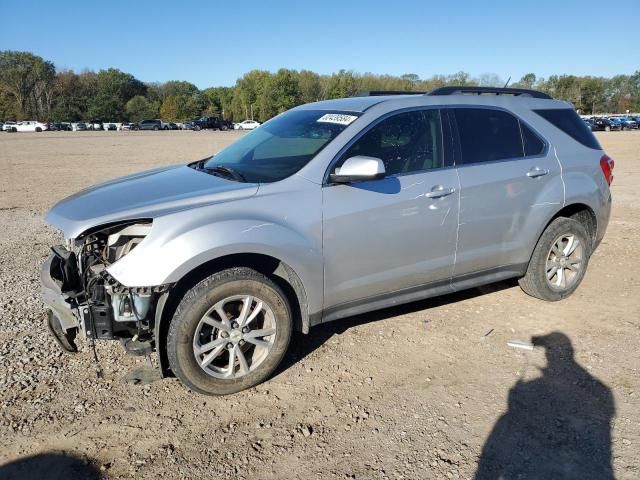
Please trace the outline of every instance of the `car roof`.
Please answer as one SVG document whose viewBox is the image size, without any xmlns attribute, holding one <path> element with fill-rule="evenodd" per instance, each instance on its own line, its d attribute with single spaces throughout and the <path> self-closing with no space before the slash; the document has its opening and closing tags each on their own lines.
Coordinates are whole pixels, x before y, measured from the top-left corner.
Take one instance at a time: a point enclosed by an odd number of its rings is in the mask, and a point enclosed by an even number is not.
<svg viewBox="0 0 640 480">
<path fill-rule="evenodd" d="M 383 95 L 359 96 L 322 101 L 305 104 L 295 108 L 297 110 L 329 110 L 362 113 L 374 106 L 385 104 L 389 109 L 393 109 L 419 105 L 476 105 L 510 107 L 519 106 L 525 106 L 529 108 L 568 108 L 569 104 L 563 101 L 552 99 L 537 98 L 526 96 L 500 95 L 475 95 L 459 93 L 443 95 L 409 94 L 403 95 Z"/>
</svg>

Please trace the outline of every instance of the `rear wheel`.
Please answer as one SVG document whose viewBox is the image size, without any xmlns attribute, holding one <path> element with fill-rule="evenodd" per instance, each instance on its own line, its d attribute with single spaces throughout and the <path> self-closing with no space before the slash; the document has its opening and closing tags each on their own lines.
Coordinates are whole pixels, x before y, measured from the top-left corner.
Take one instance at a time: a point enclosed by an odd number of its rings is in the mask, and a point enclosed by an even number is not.
<svg viewBox="0 0 640 480">
<path fill-rule="evenodd" d="M 230 394 L 255 386 L 269 377 L 283 358 L 289 343 L 292 329 L 291 313 L 285 296 L 277 285 L 267 277 L 249 268 L 232 268 L 211 275 L 188 291 L 180 303 L 170 324 L 167 340 L 167 353 L 171 369 L 186 386 L 200 393 L 212 395 Z"/>
<path fill-rule="evenodd" d="M 38 132 L 42 132 L 42 128 L 40 127 L 36 127 L 35 131 Z"/>
<path fill-rule="evenodd" d="M 520 287 L 529 295 L 548 301 L 558 301 L 571 295 L 578 287 L 585 275 L 591 252 L 591 246 L 590 237 L 583 224 L 572 218 L 560 217 L 552 221 L 540 238 L 535 248 L 525 276 L 519 280 Z"/>
</svg>

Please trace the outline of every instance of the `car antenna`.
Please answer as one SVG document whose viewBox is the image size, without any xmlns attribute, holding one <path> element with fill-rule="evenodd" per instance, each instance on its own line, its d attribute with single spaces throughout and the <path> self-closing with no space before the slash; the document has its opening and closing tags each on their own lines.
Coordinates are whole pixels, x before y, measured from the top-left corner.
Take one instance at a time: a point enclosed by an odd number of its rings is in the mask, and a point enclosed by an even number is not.
<svg viewBox="0 0 640 480">
<path fill-rule="evenodd" d="M 507 88 L 508 84 L 510 83 L 511 77 L 512 76 L 510 76 L 505 83 L 503 88 Z"/>
</svg>

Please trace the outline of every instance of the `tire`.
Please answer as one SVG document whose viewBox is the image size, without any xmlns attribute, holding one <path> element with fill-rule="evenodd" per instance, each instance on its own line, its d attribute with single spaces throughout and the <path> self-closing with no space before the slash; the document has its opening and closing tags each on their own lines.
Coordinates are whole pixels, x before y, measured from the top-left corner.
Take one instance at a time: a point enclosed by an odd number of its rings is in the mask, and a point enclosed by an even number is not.
<svg viewBox="0 0 640 480">
<path fill-rule="evenodd" d="M 240 267 L 224 270 L 207 277 L 185 293 L 170 323 L 167 336 L 167 355 L 171 369 L 186 386 L 197 392 L 208 395 L 223 395 L 235 393 L 259 384 L 268 378 L 278 366 L 285 354 L 289 344 L 293 324 L 289 305 L 282 290 L 267 277 L 249 268 Z M 252 311 L 248 311 L 247 325 L 251 322 L 251 328 L 246 337 L 235 321 L 242 322 L 241 310 L 245 300 L 232 300 L 237 296 L 251 296 Z M 224 326 L 218 309 L 213 308 L 220 304 L 229 317 Z M 249 340 L 250 333 L 272 331 L 275 327 L 275 334 L 258 336 Z M 233 378 L 224 378 L 228 374 L 232 351 L 235 355 L 232 368 Z M 204 322 L 205 317 L 216 322 L 217 327 Z M 259 304 L 262 308 L 253 320 L 251 318 Z M 196 359 L 196 347 L 204 347 Z M 210 356 L 214 356 L 206 366 L 201 367 Z M 268 348 L 259 346 L 254 343 L 269 344 Z M 244 373 L 240 357 L 244 359 Z"/>
<path fill-rule="evenodd" d="M 42 128 L 40 127 L 36 127 L 35 131 L 38 132 L 42 132 Z"/>
<path fill-rule="evenodd" d="M 541 236 L 535 248 L 528 266 L 525 276 L 519 279 L 519 284 L 523 291 L 529 295 L 547 301 L 559 301 L 571 295 L 579 286 L 585 275 L 592 250 L 591 238 L 583 224 L 573 218 L 559 217 L 552 221 Z M 571 250 L 571 254 L 565 257 L 555 255 L 553 249 L 564 236 L 567 241 L 565 249 L 555 249 L 563 254 Z M 578 242 L 570 245 L 569 237 Z M 553 275 L 548 279 L 548 273 Z"/>
<path fill-rule="evenodd" d="M 604 131 L 608 132 L 612 129 L 611 128 L 610 126 L 605 126 Z"/>
<path fill-rule="evenodd" d="M 159 129 L 159 127 L 158 126 L 154 126 L 153 129 L 154 131 L 158 131 Z"/>
</svg>

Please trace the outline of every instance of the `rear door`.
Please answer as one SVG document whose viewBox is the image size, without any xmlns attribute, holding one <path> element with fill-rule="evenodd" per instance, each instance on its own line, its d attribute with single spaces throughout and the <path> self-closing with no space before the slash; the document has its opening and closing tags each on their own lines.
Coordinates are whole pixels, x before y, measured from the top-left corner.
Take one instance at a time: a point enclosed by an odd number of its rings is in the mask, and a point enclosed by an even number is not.
<svg viewBox="0 0 640 480">
<path fill-rule="evenodd" d="M 374 156 L 383 160 L 387 175 L 384 179 L 347 184 L 328 184 L 323 187 L 323 247 L 325 266 L 325 309 L 358 301 L 371 302 L 386 294 L 395 295 L 412 288 L 441 283 L 447 290 L 452 275 L 455 251 L 458 203 L 458 184 L 455 169 L 445 166 L 444 140 L 440 111 L 435 108 L 394 114 L 380 121 L 353 142 L 334 165 L 332 171 L 348 158 L 358 155 Z"/>
<path fill-rule="evenodd" d="M 494 108 L 462 108 L 451 109 L 451 117 L 456 121 L 459 150 L 456 164 L 461 188 L 458 244 L 454 277 L 479 275 L 495 273 L 506 277 L 525 266 L 529 259 L 532 237 L 538 234 L 530 227 L 539 223 L 538 217 L 544 218 L 550 209 L 559 208 L 564 200 L 558 161 L 541 136 L 530 126 L 507 111 Z"/>
</svg>

